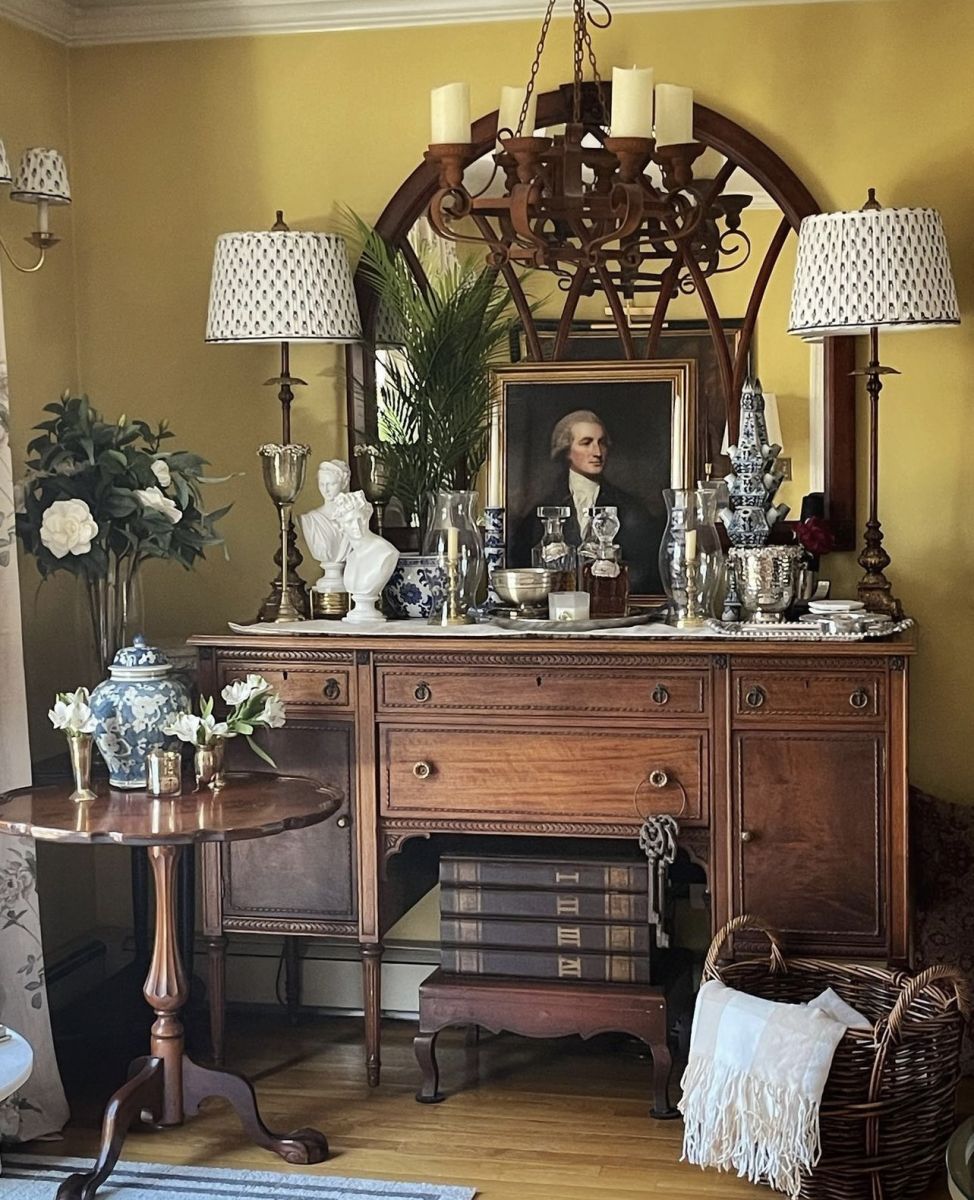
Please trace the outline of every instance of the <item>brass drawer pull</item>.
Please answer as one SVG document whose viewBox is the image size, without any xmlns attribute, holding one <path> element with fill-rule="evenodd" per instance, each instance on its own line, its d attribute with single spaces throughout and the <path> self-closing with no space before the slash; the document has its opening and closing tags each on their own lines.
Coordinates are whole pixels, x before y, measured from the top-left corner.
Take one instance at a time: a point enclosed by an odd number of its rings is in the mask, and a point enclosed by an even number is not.
<svg viewBox="0 0 974 1200">
<path fill-rule="evenodd" d="M 759 709 L 765 704 L 767 697 L 764 689 L 756 685 L 748 689 L 744 697 L 744 701 L 747 706 L 752 709 Z"/>
<path fill-rule="evenodd" d="M 755 836 L 753 832 L 749 830 L 742 830 L 740 837 L 741 842 L 747 844 L 755 840 Z"/>
<path fill-rule="evenodd" d="M 424 680 L 418 684 L 414 691 L 414 696 L 417 701 L 423 703 L 427 702 L 431 699 L 432 693 L 430 688 Z"/>
<path fill-rule="evenodd" d="M 326 699 L 331 700 L 335 700 L 339 698 L 341 694 L 341 688 L 337 679 L 333 678 L 329 678 L 326 682 L 323 688 L 323 694 Z"/>
<path fill-rule="evenodd" d="M 338 818 L 336 822 L 337 827 L 341 829 L 345 829 L 349 827 L 350 823 L 350 820 L 348 816 L 343 815 Z"/>
<path fill-rule="evenodd" d="M 662 789 L 668 786 L 669 781 L 669 777 L 666 771 L 662 769 L 655 769 L 649 772 L 647 779 L 650 786 L 657 789 Z"/>
<path fill-rule="evenodd" d="M 429 777 L 432 772 L 432 767 L 428 762 L 422 761 L 418 761 L 412 768 L 414 776 L 420 779 L 425 779 Z"/>
<path fill-rule="evenodd" d="M 870 697 L 866 689 L 860 687 L 853 691 L 849 698 L 850 705 L 855 709 L 860 711 L 866 708 L 869 704 Z"/>
<path fill-rule="evenodd" d="M 662 706 L 668 703 L 670 699 L 670 692 L 663 684 L 657 684 L 652 693 L 652 700 L 658 705 Z"/>
</svg>

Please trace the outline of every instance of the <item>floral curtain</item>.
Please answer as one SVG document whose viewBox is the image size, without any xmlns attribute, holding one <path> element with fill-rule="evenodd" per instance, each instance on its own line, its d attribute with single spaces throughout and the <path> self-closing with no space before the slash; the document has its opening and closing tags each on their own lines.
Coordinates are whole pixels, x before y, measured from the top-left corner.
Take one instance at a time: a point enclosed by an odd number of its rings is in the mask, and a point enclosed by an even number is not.
<svg viewBox="0 0 974 1200">
<path fill-rule="evenodd" d="M 0 1103 L 0 1139 L 24 1141 L 59 1130 L 69 1117 L 54 1053 L 46 992 L 37 895 L 35 846 L 32 840 L 0 836 L 0 1021 L 21 1033 L 34 1049 L 34 1071 L 22 1090 Z M 0 792 L 30 783 L 31 777 L 16 548 L 14 534 L 14 502 L 9 433 L 10 411 L 3 326 L 2 294 L 0 290 Z"/>
</svg>

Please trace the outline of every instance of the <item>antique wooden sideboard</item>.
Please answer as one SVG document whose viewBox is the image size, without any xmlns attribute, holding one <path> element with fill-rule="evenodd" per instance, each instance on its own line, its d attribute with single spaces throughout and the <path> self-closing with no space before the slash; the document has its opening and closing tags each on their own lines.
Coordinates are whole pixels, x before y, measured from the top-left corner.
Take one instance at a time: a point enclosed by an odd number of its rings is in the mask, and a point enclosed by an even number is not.
<svg viewBox="0 0 974 1200">
<path fill-rule="evenodd" d="M 790 951 L 907 962 L 909 955 L 907 796 L 908 663 L 915 646 L 907 634 L 885 642 L 813 643 L 700 639 L 431 637 L 339 634 L 322 636 L 234 635 L 196 637 L 203 694 L 216 693 L 228 682 L 256 671 L 274 683 L 288 706 L 288 724 L 262 739 L 283 771 L 316 775 L 346 796 L 336 821 L 263 841 L 203 847 L 204 927 L 209 940 L 217 1045 L 222 1041 L 223 959 L 227 931 L 314 936 L 358 942 L 363 960 L 368 1081 L 379 1082 L 380 957 L 384 934 L 435 878 L 417 863 L 397 873 L 393 861 L 410 839 L 444 835 L 527 835 L 603 839 L 634 839 L 643 812 L 678 812 L 682 844 L 707 868 L 713 928 L 745 910 L 780 928 Z"/>
</svg>

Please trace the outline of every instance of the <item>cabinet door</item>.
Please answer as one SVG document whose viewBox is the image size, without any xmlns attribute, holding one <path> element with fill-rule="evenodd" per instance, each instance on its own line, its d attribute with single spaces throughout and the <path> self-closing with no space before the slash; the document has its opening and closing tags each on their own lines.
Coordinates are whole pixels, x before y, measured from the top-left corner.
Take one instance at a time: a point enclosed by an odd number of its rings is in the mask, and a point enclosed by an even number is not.
<svg viewBox="0 0 974 1200">
<path fill-rule="evenodd" d="M 299 926 L 291 931 L 355 936 L 357 916 L 354 839 L 353 724 L 290 720 L 281 730 L 262 730 L 256 737 L 282 771 L 318 779 L 340 791 L 346 799 L 334 817 L 321 824 L 262 839 L 229 843 L 223 850 L 223 909 L 225 929 L 288 931 L 289 924 Z M 229 742 L 233 769 L 269 770 L 240 737 Z"/>
<path fill-rule="evenodd" d="M 787 951 L 832 954 L 886 953 L 886 814 L 884 764 L 884 736 L 881 732 L 853 731 L 794 733 L 746 731 L 733 736 L 732 825 L 735 911 L 762 918 L 784 935 Z"/>
</svg>

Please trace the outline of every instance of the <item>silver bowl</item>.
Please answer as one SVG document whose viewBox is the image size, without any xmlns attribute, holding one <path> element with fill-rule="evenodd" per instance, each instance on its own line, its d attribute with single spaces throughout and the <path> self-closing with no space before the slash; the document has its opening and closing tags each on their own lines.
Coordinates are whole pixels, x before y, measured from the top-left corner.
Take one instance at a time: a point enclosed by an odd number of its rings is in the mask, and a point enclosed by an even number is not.
<svg viewBox="0 0 974 1200">
<path fill-rule="evenodd" d="M 510 568 L 495 571 L 491 578 L 493 587 L 502 600 L 509 604 L 516 606 L 520 615 L 532 615 L 555 587 L 555 573 L 544 568 Z"/>
<path fill-rule="evenodd" d="M 776 624 L 783 621 L 785 612 L 795 600 L 798 578 L 803 556 L 802 547 L 773 545 L 760 547 L 733 547 L 729 553 L 734 564 L 744 606 L 750 613 L 749 622 L 756 624 Z"/>
</svg>

